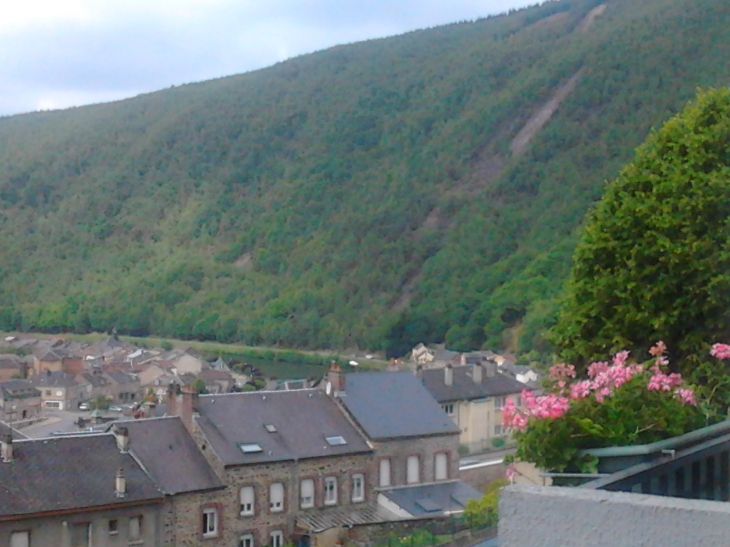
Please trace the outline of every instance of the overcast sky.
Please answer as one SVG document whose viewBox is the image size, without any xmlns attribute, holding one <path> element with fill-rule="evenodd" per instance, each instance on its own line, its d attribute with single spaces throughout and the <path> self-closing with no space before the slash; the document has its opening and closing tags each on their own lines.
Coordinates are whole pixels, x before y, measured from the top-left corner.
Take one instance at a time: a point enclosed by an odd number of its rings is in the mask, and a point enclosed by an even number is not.
<svg viewBox="0 0 730 547">
<path fill-rule="evenodd" d="M 59 108 L 124 98 L 166 87 L 249 71 L 298 55 L 345 43 L 402 33 L 410 30 L 476 18 L 535 3 L 524 0 L 0 0 L 0 115 Z"/>
</svg>

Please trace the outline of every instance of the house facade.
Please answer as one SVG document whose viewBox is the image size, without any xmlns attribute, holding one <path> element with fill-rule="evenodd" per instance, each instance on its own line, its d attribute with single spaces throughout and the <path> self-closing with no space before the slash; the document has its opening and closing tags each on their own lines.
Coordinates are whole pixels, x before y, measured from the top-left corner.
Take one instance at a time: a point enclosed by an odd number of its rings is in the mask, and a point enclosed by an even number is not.
<svg viewBox="0 0 730 547">
<path fill-rule="evenodd" d="M 10 380 L 0 383 L 0 421 L 16 425 L 27 425 L 40 418 L 42 409 L 41 406 L 41 394 L 33 385 L 29 380 Z"/>
<path fill-rule="evenodd" d="M 453 367 L 449 365 L 441 369 L 424 370 L 419 368 L 416 373 L 425 387 L 438 402 L 460 431 L 460 443 L 472 452 L 492 447 L 495 439 L 503 439 L 506 433 L 502 428 L 502 408 L 509 398 L 518 403 L 520 394 L 526 385 L 499 371 L 496 362 L 487 362 L 486 365 L 476 364 Z"/>
<path fill-rule="evenodd" d="M 84 387 L 76 381 L 73 375 L 60 371 L 54 371 L 46 370 L 45 372 L 33 376 L 31 380 L 33 384 L 41 393 L 41 399 L 43 408 L 53 410 L 74 410 L 78 408 L 79 403 L 86 400 L 86 391 Z"/>
<path fill-rule="evenodd" d="M 15 547 L 55 546 L 72 547 L 92 545 L 101 547 L 162 545 L 163 525 L 163 497 L 154 483 L 130 454 L 121 450 L 111 434 L 35 440 L 14 440 L 6 435 L 0 442 L 1 461 L 0 466 L 0 544 Z"/>
</svg>

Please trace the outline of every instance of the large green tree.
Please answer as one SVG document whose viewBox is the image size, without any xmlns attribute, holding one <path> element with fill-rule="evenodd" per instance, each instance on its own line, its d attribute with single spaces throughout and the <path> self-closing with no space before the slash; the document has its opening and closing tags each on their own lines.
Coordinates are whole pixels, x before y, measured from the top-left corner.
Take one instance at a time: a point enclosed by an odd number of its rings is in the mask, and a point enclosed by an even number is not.
<svg viewBox="0 0 730 547">
<path fill-rule="evenodd" d="M 592 359 L 620 349 L 643 351 L 647 344 L 661 339 L 668 345 L 675 363 L 688 362 L 706 355 L 711 342 L 729 339 L 730 326 L 730 88 L 704 90 L 680 113 L 650 135 L 644 144 L 638 148 L 634 159 L 607 188 L 603 198 L 589 215 L 582 239 L 576 249 L 572 271 L 557 325 L 551 331 L 562 358 L 584 366 Z"/>
</svg>

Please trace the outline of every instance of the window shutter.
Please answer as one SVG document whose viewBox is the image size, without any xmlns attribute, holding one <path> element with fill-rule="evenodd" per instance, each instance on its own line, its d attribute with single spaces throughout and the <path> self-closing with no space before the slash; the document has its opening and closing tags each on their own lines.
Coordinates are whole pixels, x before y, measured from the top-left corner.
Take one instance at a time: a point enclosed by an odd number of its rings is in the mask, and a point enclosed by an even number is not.
<svg viewBox="0 0 730 547">
<path fill-rule="evenodd" d="M 435 480 L 444 480 L 448 479 L 448 459 L 447 454 L 443 453 L 437 453 L 435 456 Z"/>
</svg>

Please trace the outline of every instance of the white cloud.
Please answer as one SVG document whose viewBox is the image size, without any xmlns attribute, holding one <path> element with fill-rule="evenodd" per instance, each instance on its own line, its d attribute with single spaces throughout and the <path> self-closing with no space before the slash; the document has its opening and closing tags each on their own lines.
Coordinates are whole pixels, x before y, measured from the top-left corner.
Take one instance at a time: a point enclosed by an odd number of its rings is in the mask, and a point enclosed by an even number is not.
<svg viewBox="0 0 730 547">
<path fill-rule="evenodd" d="M 523 0 L 315 0 L 22 0 L 0 0 L 0 101 L 0 115 L 46 108 L 59 108 L 126 97 L 172 85 L 218 77 L 260 68 L 291 57 L 339 44 L 379 37 L 500 12 L 529 3 Z"/>
</svg>

